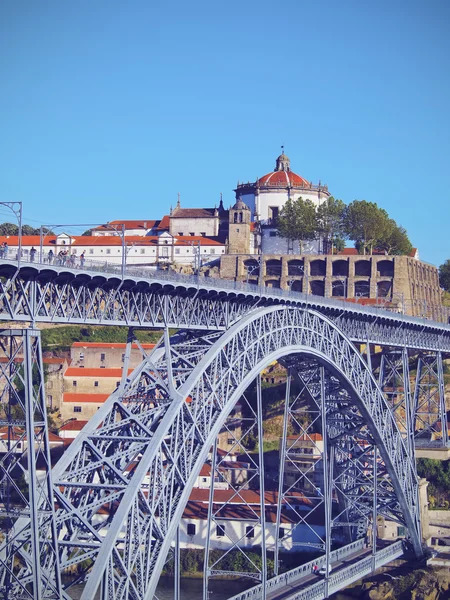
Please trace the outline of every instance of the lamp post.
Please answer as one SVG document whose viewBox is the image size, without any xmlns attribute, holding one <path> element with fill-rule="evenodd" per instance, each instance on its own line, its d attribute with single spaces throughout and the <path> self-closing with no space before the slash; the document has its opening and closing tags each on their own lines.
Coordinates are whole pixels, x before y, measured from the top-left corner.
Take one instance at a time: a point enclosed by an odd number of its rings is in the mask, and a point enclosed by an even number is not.
<svg viewBox="0 0 450 600">
<path fill-rule="evenodd" d="M 258 264 L 254 265 L 245 265 L 246 271 L 246 282 L 248 285 L 249 280 L 249 276 L 253 274 L 256 271 L 260 269 L 260 260 L 258 260 Z"/>
<path fill-rule="evenodd" d="M 17 253 L 18 269 L 20 265 L 22 250 L 22 202 L 0 202 L 0 205 L 4 206 L 10 209 L 14 214 L 18 222 L 18 248 Z"/>
<path fill-rule="evenodd" d="M 400 306 L 401 310 L 400 309 L 401 314 L 405 314 L 405 303 L 404 294 L 401 292 L 393 292 L 391 295 L 391 302 L 393 301 L 395 297 L 398 297 L 399 298 L 401 302 Z"/>
<path fill-rule="evenodd" d="M 125 278 L 126 264 L 126 259 L 127 257 L 125 243 L 125 223 L 120 223 L 120 229 L 114 225 L 108 222 L 102 226 L 108 228 L 116 232 L 116 234 L 120 236 L 121 240 L 121 246 L 122 250 L 121 255 L 121 275 L 123 280 Z"/>
<path fill-rule="evenodd" d="M 346 278 L 342 278 L 344 279 L 336 279 L 332 281 L 332 288 L 334 289 L 336 284 L 342 284 L 344 293 L 343 292 L 343 297 L 346 298 L 347 298 L 348 287 L 348 283 Z"/>
</svg>

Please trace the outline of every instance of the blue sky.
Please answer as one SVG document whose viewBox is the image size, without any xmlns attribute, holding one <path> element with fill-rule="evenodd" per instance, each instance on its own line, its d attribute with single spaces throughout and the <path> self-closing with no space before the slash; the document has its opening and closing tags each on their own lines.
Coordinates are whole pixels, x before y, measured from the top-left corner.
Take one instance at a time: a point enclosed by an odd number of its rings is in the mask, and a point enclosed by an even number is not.
<svg viewBox="0 0 450 600">
<path fill-rule="evenodd" d="M 253 180 L 272 170 L 283 143 L 294 171 L 311 181 L 327 183 L 334 196 L 349 202 L 357 198 L 376 202 L 407 229 L 423 260 L 438 264 L 450 257 L 449 231 L 450 227 L 450 82 L 450 3 L 446 0 L 374 0 L 287 0 L 283 3 L 248 0 L 217 2 L 172 0 L 167 2 L 102 0 L 78 2 L 5 0 L 0 5 L 0 201 L 23 201 L 25 222 L 33 224 L 101 223 L 118 218 L 161 218 L 181 193 L 182 206 L 213 206 L 223 191 L 225 205 L 233 204 L 236 181 Z M 13 220 L 6 209 L 0 207 L 0 221 Z"/>
</svg>

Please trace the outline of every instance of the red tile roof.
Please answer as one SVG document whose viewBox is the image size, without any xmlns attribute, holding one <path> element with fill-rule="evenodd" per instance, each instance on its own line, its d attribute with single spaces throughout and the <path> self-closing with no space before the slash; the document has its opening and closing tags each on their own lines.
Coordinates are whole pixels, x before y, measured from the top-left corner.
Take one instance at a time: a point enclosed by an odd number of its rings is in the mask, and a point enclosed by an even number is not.
<svg viewBox="0 0 450 600">
<path fill-rule="evenodd" d="M 122 238 L 116 234 L 109 236 L 72 236 L 72 243 L 58 246 L 59 249 L 64 248 L 68 250 L 72 248 L 101 247 L 122 247 Z M 225 245 L 215 237 L 191 236 L 173 236 L 176 240 L 175 245 L 190 245 L 193 241 L 196 245 L 200 240 L 200 245 L 205 246 L 210 246 Z M 158 246 L 159 236 L 135 236 L 125 236 L 125 244 L 136 246 Z M 34 246 L 38 251 L 40 242 L 39 236 L 22 236 L 22 247 Z M 9 246 L 18 246 L 18 236 L 0 236 L 0 243 L 7 242 Z M 49 236 L 44 241 L 43 245 L 47 251 L 49 247 L 55 248 L 56 244 L 56 240 L 55 236 Z"/>
<path fill-rule="evenodd" d="M 289 184 L 293 186 L 304 187 L 310 187 L 311 185 L 307 180 L 291 171 L 275 171 L 265 175 L 257 181 L 258 185 L 265 186 L 285 187 Z"/>
<path fill-rule="evenodd" d="M 168 215 L 164 215 L 157 228 L 157 230 L 168 230 L 170 226 L 170 216 Z"/>
<path fill-rule="evenodd" d="M 83 428 L 88 422 L 89 421 L 77 420 L 72 420 L 60 427 L 59 431 L 81 431 Z"/>
<path fill-rule="evenodd" d="M 122 375 L 122 368 L 92 368 L 74 367 L 70 367 L 64 372 L 64 377 L 88 377 L 111 378 L 120 378 Z M 128 374 L 130 374 L 134 369 L 128 369 Z"/>
<path fill-rule="evenodd" d="M 111 221 L 106 225 L 101 225 L 93 229 L 95 231 L 107 231 L 111 232 L 111 235 L 114 235 L 114 230 L 107 225 L 110 225 L 115 227 L 119 226 L 124 225 L 126 229 L 137 229 L 141 228 L 145 230 L 151 229 L 159 224 L 161 220 L 152 220 L 117 220 Z"/>
<path fill-rule="evenodd" d="M 96 403 L 101 404 L 105 402 L 110 395 L 111 394 L 102 394 L 72 393 L 63 393 L 63 403 Z"/>
<path fill-rule="evenodd" d="M 92 342 L 74 342 L 71 347 L 92 348 L 120 349 L 126 349 L 126 343 L 114 343 Z M 140 345 L 145 349 L 150 349 L 154 348 L 155 344 L 151 343 L 144 343 Z M 138 348 L 137 344 L 133 344 L 132 346 L 134 349 Z"/>
<path fill-rule="evenodd" d="M 228 490 L 215 490 L 214 495 L 214 501 L 218 503 L 228 503 L 241 504 L 244 502 L 250 504 L 259 504 L 260 500 L 260 496 L 259 491 L 247 490 L 240 490 L 238 495 L 234 490 L 230 489 Z M 209 490 L 207 489 L 194 488 L 191 492 L 190 500 L 194 501 L 207 503 L 209 500 Z M 294 492 L 289 494 L 291 498 L 295 498 L 295 503 L 303 503 L 309 505 L 313 505 L 312 501 L 300 492 Z M 277 505 L 278 492 L 274 491 L 266 491 L 264 496 L 266 505 Z"/>
</svg>

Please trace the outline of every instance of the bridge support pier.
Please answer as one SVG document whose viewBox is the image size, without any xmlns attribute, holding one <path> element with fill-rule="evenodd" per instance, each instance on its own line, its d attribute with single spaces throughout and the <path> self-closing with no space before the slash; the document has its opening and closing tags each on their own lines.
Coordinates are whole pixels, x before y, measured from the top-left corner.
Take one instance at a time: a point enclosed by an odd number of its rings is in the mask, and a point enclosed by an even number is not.
<svg viewBox="0 0 450 600">
<path fill-rule="evenodd" d="M 44 386 L 44 374 L 39 330 L 31 329 L 0 331 L 1 379 L 4 386 L 1 392 L 1 409 L 0 422 L 3 434 L 0 440 L 0 505 L 2 520 L 2 536 L 0 544 L 0 565 L 2 597 L 22 599 L 45 600 L 59 600 L 64 597 L 61 586 L 52 483 L 48 428 Z"/>
</svg>

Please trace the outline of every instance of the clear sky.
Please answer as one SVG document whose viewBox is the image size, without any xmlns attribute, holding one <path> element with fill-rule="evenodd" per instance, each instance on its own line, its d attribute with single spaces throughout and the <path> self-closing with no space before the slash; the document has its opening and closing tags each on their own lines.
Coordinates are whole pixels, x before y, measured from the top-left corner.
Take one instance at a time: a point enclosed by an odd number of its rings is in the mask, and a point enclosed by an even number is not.
<svg viewBox="0 0 450 600">
<path fill-rule="evenodd" d="M 101 223 L 116 219 L 161 218 L 181 193 L 181 206 L 214 206 L 223 192 L 225 206 L 233 204 L 236 181 L 252 181 L 272 170 L 283 143 L 294 171 L 314 183 L 326 182 L 334 196 L 350 202 L 357 198 L 376 202 L 408 230 L 413 245 L 418 246 L 422 259 L 439 265 L 450 256 L 450 34 L 450 4 L 449 0 L 288 0 L 284 2 L 249 0 L 218 2 L 191 0 L 154 1 L 78 0 L 73 2 L 20 0 L 0 1 L 0 201 L 23 201 L 25 222 L 31 224 Z M 14 221 L 7 209 L 0 207 L 0 221 Z"/>
</svg>

